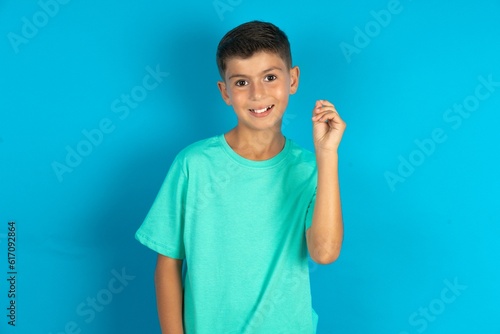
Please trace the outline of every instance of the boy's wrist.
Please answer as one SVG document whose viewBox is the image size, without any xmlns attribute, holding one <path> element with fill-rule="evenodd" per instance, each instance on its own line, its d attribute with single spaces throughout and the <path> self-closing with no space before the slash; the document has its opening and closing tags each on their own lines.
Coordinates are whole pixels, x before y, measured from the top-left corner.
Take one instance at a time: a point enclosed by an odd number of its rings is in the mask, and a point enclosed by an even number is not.
<svg viewBox="0 0 500 334">
<path fill-rule="evenodd" d="M 336 150 L 317 150 L 316 153 L 316 162 L 318 167 L 322 166 L 323 165 L 338 165 L 338 151 Z"/>
<path fill-rule="evenodd" d="M 324 149 L 316 147 L 315 150 L 316 155 L 317 159 L 338 159 L 338 150 L 336 149 Z"/>
</svg>

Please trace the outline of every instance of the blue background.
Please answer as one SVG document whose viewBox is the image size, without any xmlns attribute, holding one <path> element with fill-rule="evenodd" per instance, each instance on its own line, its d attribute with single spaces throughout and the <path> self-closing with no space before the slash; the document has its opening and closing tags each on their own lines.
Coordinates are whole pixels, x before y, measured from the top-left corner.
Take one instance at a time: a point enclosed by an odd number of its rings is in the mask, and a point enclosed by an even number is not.
<svg viewBox="0 0 500 334">
<path fill-rule="evenodd" d="M 340 167 L 346 240 L 339 261 L 329 266 L 310 265 L 314 305 L 320 316 L 319 333 L 401 334 L 426 333 L 500 333 L 499 204 L 500 192 L 498 136 L 500 85 L 485 87 L 480 78 L 500 82 L 500 2 L 491 0 L 478 1 L 434 2 L 422 0 L 334 2 L 326 1 L 273 1 L 221 0 L 216 7 L 213 1 L 67 1 L 63 3 L 7 0 L 0 3 L 0 241 L 1 273 L 7 273 L 7 222 L 17 221 L 17 327 L 7 326 L 7 274 L 0 275 L 1 333 L 159 333 L 153 285 L 155 254 L 134 240 L 133 235 L 144 218 L 176 153 L 191 142 L 228 131 L 236 122 L 231 110 L 222 102 L 215 84 L 218 79 L 214 54 L 219 39 L 232 27 L 253 19 L 272 21 L 284 30 L 291 40 L 294 64 L 301 66 L 301 87 L 291 99 L 284 126 L 285 135 L 312 150 L 310 115 L 315 99 L 332 100 L 348 125 L 341 147 Z M 150 67 L 164 73 L 156 88 L 147 91 L 141 87 Z M 86 154 L 59 174 L 54 166 L 67 165 L 68 150 L 80 150 Z M 122 95 L 134 93 L 142 99 L 132 109 L 120 101 Z M 469 102 L 470 115 L 463 117 L 448 109 Z M 89 147 L 84 131 L 94 133 L 94 143 Z M 442 132 L 437 141 L 431 137 L 435 130 Z M 93 298 L 98 304 L 93 312 L 89 304 Z M 100 135 L 96 132 L 102 122 L 107 123 Z M 415 141 L 427 143 L 422 150 Z M 342 51 L 348 43 L 351 53 Z M 399 174 L 397 181 L 386 179 Z"/>
</svg>

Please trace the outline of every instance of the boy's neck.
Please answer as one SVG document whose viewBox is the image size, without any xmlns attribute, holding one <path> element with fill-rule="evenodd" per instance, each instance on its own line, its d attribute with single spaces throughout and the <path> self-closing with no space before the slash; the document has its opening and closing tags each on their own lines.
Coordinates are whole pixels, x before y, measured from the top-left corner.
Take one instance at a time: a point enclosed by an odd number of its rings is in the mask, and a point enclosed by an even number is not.
<svg viewBox="0 0 500 334">
<path fill-rule="evenodd" d="M 235 152 L 246 159 L 259 161 L 260 160 L 267 160 L 272 158 L 282 151 L 286 140 L 281 131 L 272 131 L 268 130 L 264 131 L 245 131 L 236 127 L 225 134 L 226 142 Z"/>
</svg>

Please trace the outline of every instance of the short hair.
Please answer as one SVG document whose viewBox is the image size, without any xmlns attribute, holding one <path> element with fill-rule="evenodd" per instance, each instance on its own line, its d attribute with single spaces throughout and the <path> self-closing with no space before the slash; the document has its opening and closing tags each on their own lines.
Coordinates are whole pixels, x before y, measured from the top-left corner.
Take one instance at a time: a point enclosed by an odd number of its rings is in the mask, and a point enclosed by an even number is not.
<svg viewBox="0 0 500 334">
<path fill-rule="evenodd" d="M 218 69 L 222 79 L 224 79 L 225 73 L 227 66 L 227 61 L 232 58 L 241 58 L 246 59 L 250 57 L 255 53 L 263 51 L 277 54 L 284 61 L 288 68 L 292 68 L 292 59 L 290 45 L 289 41 L 285 33 L 272 23 L 257 21 L 252 21 L 240 25 L 228 32 L 220 41 L 217 49 L 216 58 Z"/>
</svg>

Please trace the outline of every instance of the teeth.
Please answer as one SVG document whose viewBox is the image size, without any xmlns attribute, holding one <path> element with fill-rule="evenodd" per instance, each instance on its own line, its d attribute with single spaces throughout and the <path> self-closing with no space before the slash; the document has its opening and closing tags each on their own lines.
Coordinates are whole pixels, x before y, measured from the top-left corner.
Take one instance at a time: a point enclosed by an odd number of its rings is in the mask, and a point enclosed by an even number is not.
<svg viewBox="0 0 500 334">
<path fill-rule="evenodd" d="M 262 113 L 270 109 L 273 106 L 268 106 L 268 107 L 261 109 L 249 109 L 253 112 L 258 113 Z"/>
</svg>

